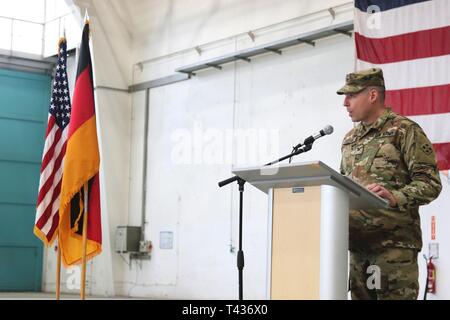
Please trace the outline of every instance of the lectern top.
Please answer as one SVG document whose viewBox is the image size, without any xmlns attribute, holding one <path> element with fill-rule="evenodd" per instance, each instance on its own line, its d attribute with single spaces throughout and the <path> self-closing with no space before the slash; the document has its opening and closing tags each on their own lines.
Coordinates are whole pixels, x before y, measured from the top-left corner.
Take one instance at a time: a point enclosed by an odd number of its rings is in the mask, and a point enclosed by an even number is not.
<svg viewBox="0 0 450 320">
<path fill-rule="evenodd" d="M 357 209 L 382 208 L 388 208 L 388 202 L 370 191 L 363 186 L 349 178 L 342 175 L 325 164 L 320 161 L 285 164 L 269 167 L 257 167 L 239 168 L 232 171 L 235 174 L 263 192 L 267 193 L 274 188 L 304 187 L 308 186 L 331 185 L 347 191 L 350 197 L 350 209 Z"/>
</svg>

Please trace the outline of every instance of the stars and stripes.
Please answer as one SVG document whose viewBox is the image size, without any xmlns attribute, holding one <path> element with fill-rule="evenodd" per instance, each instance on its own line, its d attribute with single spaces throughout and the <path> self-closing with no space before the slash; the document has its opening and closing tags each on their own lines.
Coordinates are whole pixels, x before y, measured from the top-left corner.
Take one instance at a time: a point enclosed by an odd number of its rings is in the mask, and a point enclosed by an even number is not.
<svg viewBox="0 0 450 320">
<path fill-rule="evenodd" d="M 66 41 L 63 37 L 59 43 L 59 50 L 58 57 L 52 89 L 52 93 L 50 103 L 47 129 L 42 161 L 36 216 L 34 229 L 34 233 L 47 245 L 51 244 L 55 238 L 59 222 L 59 216 L 60 196 L 63 167 L 63 162 L 66 150 L 66 145 L 68 134 L 68 124 L 70 123 L 71 107 L 67 73 L 67 45 Z"/>
<path fill-rule="evenodd" d="M 357 60 L 356 65 L 357 70 L 373 67 L 378 67 L 383 69 L 386 85 L 386 105 L 391 106 L 394 111 L 408 117 L 418 123 L 423 129 L 433 144 L 436 154 L 439 170 L 445 170 L 450 169 L 450 131 L 442 125 L 450 123 L 450 40 L 450 0 L 355 0 L 355 39 Z"/>
</svg>

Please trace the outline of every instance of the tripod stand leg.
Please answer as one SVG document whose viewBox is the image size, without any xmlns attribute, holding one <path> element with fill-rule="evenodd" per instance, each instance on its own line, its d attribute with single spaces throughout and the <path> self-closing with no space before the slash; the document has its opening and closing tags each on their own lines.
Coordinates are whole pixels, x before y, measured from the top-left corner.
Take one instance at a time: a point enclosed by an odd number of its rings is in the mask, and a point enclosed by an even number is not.
<svg viewBox="0 0 450 320">
<path fill-rule="evenodd" d="M 244 257 L 244 253 L 242 249 L 242 235 L 243 213 L 243 197 L 244 187 L 245 181 L 239 178 L 238 180 L 240 197 L 239 212 L 239 249 L 237 257 L 237 265 L 239 273 L 239 300 L 243 300 L 243 279 Z"/>
</svg>

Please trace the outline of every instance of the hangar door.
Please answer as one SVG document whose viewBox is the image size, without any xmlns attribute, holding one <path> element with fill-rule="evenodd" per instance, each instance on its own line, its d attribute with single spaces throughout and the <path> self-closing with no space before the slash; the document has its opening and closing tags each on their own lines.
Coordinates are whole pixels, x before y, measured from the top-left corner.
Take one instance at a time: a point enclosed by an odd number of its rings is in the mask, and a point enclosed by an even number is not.
<svg viewBox="0 0 450 320">
<path fill-rule="evenodd" d="M 41 286 L 43 249 L 41 241 L 33 234 L 36 201 L 39 181 L 40 164 L 42 155 L 50 92 L 51 77 L 46 75 L 0 69 L 0 291 L 41 291 Z"/>
</svg>

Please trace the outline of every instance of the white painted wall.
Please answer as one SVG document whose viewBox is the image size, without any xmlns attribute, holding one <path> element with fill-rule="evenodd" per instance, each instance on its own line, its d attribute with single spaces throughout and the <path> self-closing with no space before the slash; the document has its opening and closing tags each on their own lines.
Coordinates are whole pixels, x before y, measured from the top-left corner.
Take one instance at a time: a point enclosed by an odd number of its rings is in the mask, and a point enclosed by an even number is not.
<svg viewBox="0 0 450 320">
<path fill-rule="evenodd" d="M 237 185 L 217 188 L 217 182 L 230 176 L 231 169 L 236 166 L 261 164 L 285 154 L 298 142 L 327 124 L 335 126 L 335 133 L 316 144 L 313 151 L 294 161 L 320 159 L 337 169 L 340 158 L 340 142 L 344 133 L 352 127 L 341 105 L 341 99 L 334 92 L 342 83 L 346 73 L 354 67 L 353 40 L 344 36 L 338 36 L 317 42 L 316 47 L 300 46 L 285 50 L 282 56 L 268 55 L 255 58 L 251 64 L 239 62 L 225 66 L 222 71 L 208 70 L 188 81 L 150 90 L 148 161 L 146 234 L 154 243 L 153 259 L 143 263 L 142 269 L 134 267 L 127 275 L 122 287 L 116 286 L 117 293 L 143 297 L 211 299 L 238 298 L 238 276 L 236 264 L 236 253 L 238 249 L 238 198 Z M 243 247 L 245 255 L 244 282 L 244 298 L 263 299 L 266 293 L 267 196 L 247 184 L 245 194 Z M 144 106 L 145 94 L 140 92 L 133 94 L 130 200 L 129 221 L 133 226 L 140 223 Z M 215 49 L 205 45 L 201 58 L 193 51 L 143 63 L 142 70 L 136 66 L 133 78 L 141 82 L 172 73 L 175 67 L 213 56 L 212 51 L 217 55 L 255 45 L 245 38 L 239 37 L 221 41 Z M 250 155 L 259 153 L 262 142 L 256 141 L 256 148 L 248 142 L 241 150 L 236 140 L 229 148 L 226 134 L 243 132 L 261 134 L 274 144 L 270 154 L 251 159 Z M 273 41 L 311 30 L 311 23 L 301 22 L 287 26 L 285 32 L 266 31 L 266 42 Z M 159 249 L 159 235 L 161 231 L 174 231 L 174 250 Z M 177 135 L 183 130 L 192 140 L 191 156 L 178 152 L 182 139 Z M 150 45 L 135 51 L 136 57 L 152 50 Z M 322 19 L 321 28 L 330 24 L 330 18 L 328 13 Z M 232 155 L 213 156 L 225 150 L 232 150 Z M 214 34 L 216 24 L 211 23 L 211 28 L 204 30 Z M 269 133 L 275 133 L 275 141 L 268 137 Z M 162 45 L 175 39 L 164 38 Z M 263 19 L 260 28 L 267 22 Z M 185 45 L 193 46 L 195 41 Z M 173 68 L 167 70 L 167 63 Z M 241 154 L 247 150 L 247 156 Z"/>
<path fill-rule="evenodd" d="M 427 298 L 428 300 L 450 299 L 450 258 L 449 254 L 450 250 L 450 233 L 448 232 L 450 224 L 450 217 L 448 213 L 450 206 L 450 180 L 447 172 L 446 174 L 441 173 L 442 190 L 440 196 L 435 201 L 428 205 L 421 208 L 421 222 L 423 234 L 423 246 L 422 251 L 419 255 L 420 287 L 421 289 L 419 299 L 423 299 L 423 295 L 426 281 L 426 265 L 425 260 L 422 255 L 425 254 L 429 257 L 429 243 L 439 243 L 439 258 L 433 261 L 436 268 L 436 294 L 428 293 Z M 436 238 L 432 241 L 431 234 L 431 217 L 435 215 L 436 223 Z"/>
<path fill-rule="evenodd" d="M 312 151 L 299 157 L 293 161 L 321 160 L 337 170 L 339 166 L 341 139 L 352 126 L 342 105 L 342 99 L 334 93 L 344 83 L 344 75 L 354 69 L 354 40 L 341 35 L 318 41 L 315 47 L 301 45 L 284 50 L 282 56 L 270 54 L 254 58 L 251 63 L 240 62 L 227 65 L 220 71 L 214 69 L 202 72 L 191 80 L 153 89 L 150 93 L 145 237 L 154 244 L 151 260 L 127 265 L 112 247 L 115 228 L 120 225 L 140 225 L 141 218 L 145 91 L 129 94 L 107 90 L 96 90 L 103 166 L 102 175 L 106 196 L 101 203 L 104 217 L 104 253 L 89 264 L 90 294 L 177 299 L 236 299 L 238 295 L 238 274 L 236 264 L 238 241 L 238 197 L 237 184 L 218 189 L 217 182 L 230 176 L 230 171 L 237 166 L 261 164 L 290 152 L 292 146 L 327 124 L 334 125 L 334 133 L 316 142 Z M 98 0 L 75 0 L 82 13 L 88 7 L 92 27 L 97 85 L 120 88 L 173 74 L 175 68 L 213 57 L 288 37 L 352 19 L 352 1 L 327 1 L 285 0 L 282 5 L 276 0 L 247 1 L 243 0 L 216 1 Z M 243 249 L 245 253 L 244 284 L 244 299 L 264 299 L 266 292 L 266 239 L 268 206 L 266 195 L 246 184 L 244 211 L 244 228 Z M 426 239 L 430 214 L 437 214 L 441 258 L 436 263 L 438 270 L 438 293 L 435 298 L 449 298 L 445 276 L 450 267 L 445 251 L 450 240 L 444 230 L 450 223 L 443 212 L 448 208 L 448 180 L 442 179 L 447 184 L 440 199 L 423 210 L 424 239 Z M 54 254 L 49 252 L 46 261 L 45 287 L 48 292 L 54 290 Z M 159 235 L 163 231 L 171 231 L 174 235 L 173 249 L 160 249 Z M 333 5 L 337 15 L 334 20 L 326 9 Z M 246 143 L 239 145 L 241 133 L 249 135 Z M 245 33 L 251 30 L 256 36 L 254 43 Z M 183 149 L 182 141 L 193 143 L 191 148 Z M 259 147 L 269 146 L 267 154 Z M 194 49 L 197 45 L 202 50 L 200 55 Z M 253 134 L 261 138 L 251 141 Z"/>
<path fill-rule="evenodd" d="M 278 130 L 279 150 L 275 150 L 266 158 L 248 159 L 246 165 L 254 165 L 269 161 L 289 152 L 292 145 L 329 123 L 335 127 L 335 134 L 317 143 L 314 151 L 297 160 L 320 159 L 338 169 L 341 137 L 352 125 L 345 118 L 345 109 L 340 107 L 340 98 L 333 93 L 342 81 L 342 75 L 353 66 L 352 39 L 340 37 L 324 40 L 315 48 L 300 47 L 286 50 L 282 56 L 268 56 L 259 58 L 250 64 L 230 65 L 220 72 L 205 72 L 191 80 L 151 90 L 150 95 L 148 157 L 147 236 L 154 241 L 155 250 L 151 261 L 143 263 L 148 274 L 147 278 L 129 285 L 135 295 L 177 298 L 237 298 L 237 282 L 236 254 L 238 243 L 238 193 L 235 185 L 218 189 L 217 182 L 230 176 L 231 164 L 208 164 L 208 147 L 219 154 L 223 149 L 226 138 L 199 142 L 195 132 L 207 139 L 208 134 L 245 130 L 270 134 L 269 128 Z M 246 265 L 244 269 L 244 292 L 246 298 L 260 299 L 265 297 L 266 239 L 267 198 L 265 194 L 247 185 L 245 194 L 244 235 L 243 241 Z M 139 224 L 140 205 L 141 171 L 144 93 L 133 94 L 133 111 L 142 116 L 134 115 L 132 127 L 140 132 L 133 141 L 130 204 L 130 223 Z M 189 163 L 171 158 L 178 141 L 173 139 L 177 130 L 184 130 L 204 150 L 194 149 Z M 159 250 L 159 231 L 174 231 L 174 250 Z M 319 73 L 318 69 L 334 71 Z M 129 278 L 141 277 L 132 273 Z M 336 66 L 335 59 L 341 62 Z M 123 292 L 129 292 L 126 286 Z"/>
</svg>

